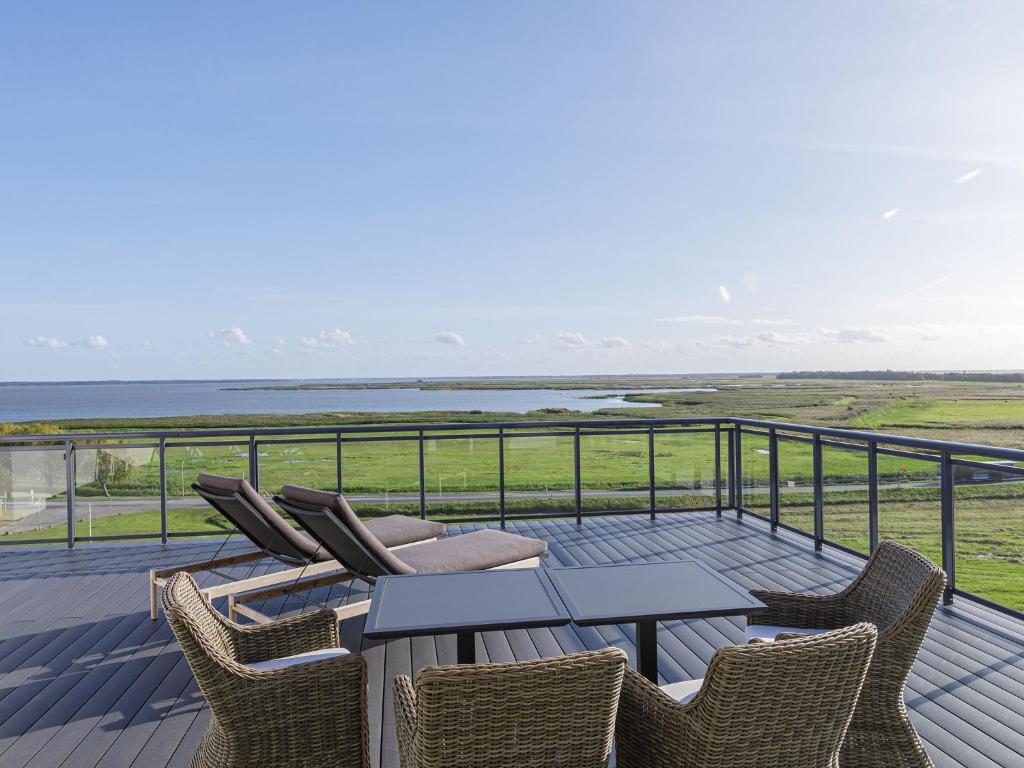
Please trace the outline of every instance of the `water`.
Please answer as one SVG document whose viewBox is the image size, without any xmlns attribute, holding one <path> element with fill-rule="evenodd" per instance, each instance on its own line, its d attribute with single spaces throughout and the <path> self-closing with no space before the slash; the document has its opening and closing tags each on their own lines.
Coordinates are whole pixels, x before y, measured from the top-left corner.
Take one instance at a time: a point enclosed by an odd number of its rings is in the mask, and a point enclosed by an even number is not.
<svg viewBox="0 0 1024 768">
<path fill-rule="evenodd" d="M 628 403 L 621 396 L 631 390 L 610 391 L 606 390 L 421 390 L 413 387 L 396 389 L 310 390 L 232 390 L 231 387 L 295 385 L 295 380 L 241 382 L 225 381 L 25 384 L 0 386 L 0 421 L 37 421 L 85 418 L 117 418 L 227 414 L 341 412 L 491 411 L 521 413 L 544 408 L 564 408 L 584 412 L 617 407 L 660 407 L 656 404 Z M 652 392 L 709 390 L 643 390 Z M 588 399 L 613 394 L 617 396 Z"/>
</svg>

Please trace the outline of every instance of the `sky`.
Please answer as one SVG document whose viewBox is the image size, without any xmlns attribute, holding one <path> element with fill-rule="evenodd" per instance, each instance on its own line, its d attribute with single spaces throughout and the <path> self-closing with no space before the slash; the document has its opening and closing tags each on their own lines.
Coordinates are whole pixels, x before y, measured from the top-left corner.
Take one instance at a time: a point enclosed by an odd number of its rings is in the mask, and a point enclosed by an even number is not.
<svg viewBox="0 0 1024 768">
<path fill-rule="evenodd" d="M 735 372 L 804 369 L 1024 369 L 1024 45 L 1024 3 L 906 0 L 743 2 L 238 2 L 158 4 L 96 1 L 5 4 L 0 14 L 0 380 L 349 377 Z"/>
</svg>

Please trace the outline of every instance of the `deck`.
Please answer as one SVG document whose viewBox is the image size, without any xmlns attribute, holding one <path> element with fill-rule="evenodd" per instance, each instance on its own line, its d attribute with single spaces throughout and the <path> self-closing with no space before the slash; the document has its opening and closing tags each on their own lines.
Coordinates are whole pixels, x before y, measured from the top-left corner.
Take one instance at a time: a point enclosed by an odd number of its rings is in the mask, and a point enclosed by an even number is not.
<svg viewBox="0 0 1024 768">
<path fill-rule="evenodd" d="M 0 766 L 10 768 L 186 766 L 209 718 L 204 702 L 166 623 L 148 619 L 146 572 L 151 568 L 206 558 L 219 545 L 208 541 L 176 541 L 164 549 L 156 544 L 82 545 L 79 550 L 3 548 L 0 554 Z M 939 611 L 910 680 L 907 695 L 913 718 L 937 767 L 1013 768 L 1024 764 L 1024 623 L 963 600 Z M 546 566 L 698 558 L 743 586 L 822 592 L 840 587 L 858 571 L 863 562 L 832 548 L 816 555 L 808 540 L 787 534 L 772 535 L 761 521 L 695 513 L 661 515 L 654 523 L 642 516 L 590 518 L 578 529 L 572 520 L 518 522 L 509 529 L 547 540 L 552 550 Z M 398 768 L 388 683 L 397 673 L 409 674 L 426 665 L 454 662 L 454 636 L 382 642 L 363 641 L 360 618 L 342 623 L 343 645 L 361 650 L 369 662 L 371 742 L 374 767 Z M 573 627 L 486 633 L 478 639 L 478 660 L 525 659 L 614 645 L 633 653 L 633 626 Z M 701 676 L 715 648 L 742 641 L 740 620 L 708 619 L 659 625 L 659 668 L 666 682 Z M 282 610 L 277 604 L 264 606 L 267 611 Z"/>
</svg>

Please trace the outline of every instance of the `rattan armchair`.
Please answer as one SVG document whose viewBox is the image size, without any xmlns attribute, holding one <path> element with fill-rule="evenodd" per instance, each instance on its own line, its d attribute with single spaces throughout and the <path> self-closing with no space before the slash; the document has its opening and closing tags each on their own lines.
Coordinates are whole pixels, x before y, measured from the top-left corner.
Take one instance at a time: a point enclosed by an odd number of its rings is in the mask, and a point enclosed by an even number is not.
<svg viewBox="0 0 1024 768">
<path fill-rule="evenodd" d="M 945 573 L 929 560 L 910 549 L 888 540 L 878 547 L 859 576 L 841 592 L 825 596 L 756 591 L 751 593 L 768 605 L 768 609 L 750 618 L 754 625 L 769 625 L 797 632 L 802 628 L 829 629 L 863 621 L 873 623 L 879 630 L 878 644 L 843 749 L 841 765 L 851 768 L 928 768 L 932 765 L 908 717 L 904 699 L 905 685 L 945 585 Z"/>
<path fill-rule="evenodd" d="M 705 680 L 696 682 L 681 702 L 631 669 L 625 671 L 616 732 L 617 768 L 838 768 L 841 744 L 855 707 L 878 634 L 872 625 L 864 623 L 823 635 L 725 648 L 713 655 Z"/>
<path fill-rule="evenodd" d="M 420 672 L 414 686 L 406 675 L 396 678 L 394 700 L 402 768 L 605 768 L 610 756 L 621 684 L 627 656 L 619 649 L 610 649 L 517 663 L 431 667 Z"/>
<path fill-rule="evenodd" d="M 260 625 L 242 626 L 227 620 L 204 599 L 191 575 L 179 572 L 168 581 L 163 593 L 163 608 L 200 688 L 212 710 L 212 719 L 190 768 L 294 767 L 369 768 L 366 710 L 366 669 L 363 657 L 340 650 L 337 620 L 330 610 Z"/>
</svg>

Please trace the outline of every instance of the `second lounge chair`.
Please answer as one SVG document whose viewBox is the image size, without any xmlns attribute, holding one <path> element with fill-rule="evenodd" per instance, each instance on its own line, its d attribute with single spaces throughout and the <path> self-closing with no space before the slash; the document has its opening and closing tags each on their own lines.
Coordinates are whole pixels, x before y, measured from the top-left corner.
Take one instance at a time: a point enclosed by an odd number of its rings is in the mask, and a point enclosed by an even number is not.
<svg viewBox="0 0 1024 768">
<path fill-rule="evenodd" d="M 332 557 L 345 566 L 349 573 L 372 585 L 378 576 L 420 573 L 446 573 L 500 568 L 537 567 L 541 556 L 547 552 L 547 544 L 542 541 L 492 529 L 483 529 L 452 537 L 407 546 L 398 551 L 388 549 L 369 525 L 363 523 L 341 495 L 286 484 L 275 500 Z M 242 614 L 259 622 L 269 619 L 248 605 L 284 594 L 301 592 L 332 583 L 331 576 L 306 580 L 299 580 L 285 588 L 247 592 L 229 597 L 229 615 Z M 340 619 L 369 611 L 370 600 L 366 599 L 335 610 Z"/>
</svg>

